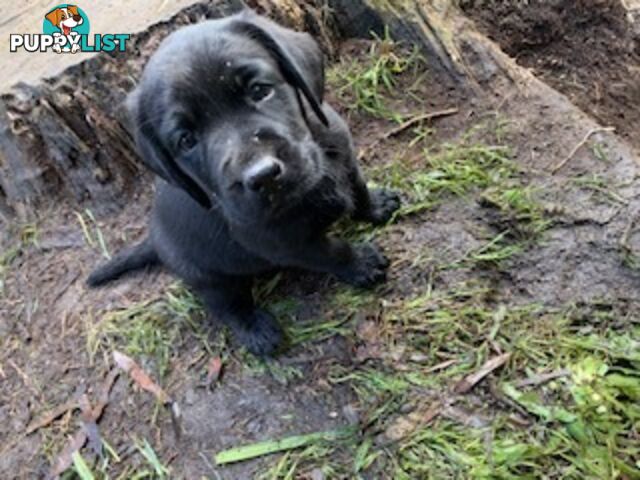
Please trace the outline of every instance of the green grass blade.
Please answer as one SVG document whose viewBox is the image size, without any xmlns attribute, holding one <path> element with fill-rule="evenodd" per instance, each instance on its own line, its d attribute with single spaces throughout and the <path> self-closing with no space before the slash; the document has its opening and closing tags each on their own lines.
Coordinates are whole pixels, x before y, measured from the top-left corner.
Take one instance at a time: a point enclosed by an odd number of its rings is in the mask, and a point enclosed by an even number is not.
<svg viewBox="0 0 640 480">
<path fill-rule="evenodd" d="M 79 477 L 83 480 L 95 480 L 95 478 L 91 471 L 89 467 L 79 452 L 75 451 L 72 456 L 74 468 Z"/>
<path fill-rule="evenodd" d="M 277 440 L 264 441 L 225 450 L 215 455 L 215 462 L 219 465 L 243 461 L 278 452 L 291 450 L 321 442 L 328 442 L 346 439 L 355 433 L 354 428 L 349 427 L 331 431 L 319 432 L 309 434 L 292 436 Z"/>
<path fill-rule="evenodd" d="M 142 443 L 136 442 L 136 446 L 141 454 L 142 454 L 150 465 L 154 468 L 156 475 L 160 478 L 165 478 L 169 474 L 169 470 L 162 464 L 153 448 L 145 438 Z"/>
</svg>

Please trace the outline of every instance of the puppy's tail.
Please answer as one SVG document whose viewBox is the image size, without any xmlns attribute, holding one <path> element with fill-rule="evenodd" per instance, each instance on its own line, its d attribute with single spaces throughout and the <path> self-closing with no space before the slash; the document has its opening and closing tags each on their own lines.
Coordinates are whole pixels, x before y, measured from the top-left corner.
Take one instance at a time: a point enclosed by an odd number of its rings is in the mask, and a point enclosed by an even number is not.
<svg viewBox="0 0 640 480">
<path fill-rule="evenodd" d="M 153 247 L 149 238 L 147 238 L 139 244 L 128 248 L 120 252 L 113 258 L 93 271 L 87 279 L 87 285 L 91 287 L 96 287 L 118 278 L 128 272 L 141 269 L 147 267 L 158 265 L 160 262 L 159 258 Z"/>
</svg>

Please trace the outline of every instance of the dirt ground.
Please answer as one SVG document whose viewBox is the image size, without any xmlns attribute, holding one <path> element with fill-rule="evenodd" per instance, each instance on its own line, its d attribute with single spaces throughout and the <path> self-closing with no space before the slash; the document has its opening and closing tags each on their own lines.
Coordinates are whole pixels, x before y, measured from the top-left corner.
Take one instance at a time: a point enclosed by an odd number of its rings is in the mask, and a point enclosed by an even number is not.
<svg viewBox="0 0 640 480">
<path fill-rule="evenodd" d="M 498 42 L 504 51 L 516 59 L 519 64 L 530 69 L 551 86 L 567 96 L 576 105 L 605 125 L 614 125 L 623 137 L 638 146 L 637 126 L 640 122 L 640 46 L 640 23 L 629 20 L 634 18 L 634 12 L 617 0 L 581 0 L 577 1 L 553 0 L 526 2 L 501 2 L 497 5 L 487 7 L 486 2 L 472 1 L 461 2 L 463 8 L 491 38 Z"/>
<path fill-rule="evenodd" d="M 44 478 L 71 438 L 86 425 L 76 404 L 85 393 L 95 405 L 113 367 L 114 349 L 133 357 L 181 407 L 183 435 L 177 438 L 169 412 L 123 373 L 116 379 L 97 427 L 108 447 L 97 457 L 90 443 L 80 451 L 96 478 L 294 478 L 318 480 L 325 478 L 640 478 L 640 322 L 640 225 L 640 168 L 631 129 L 640 122 L 640 48 L 617 2 L 553 2 L 525 7 L 467 5 L 464 9 L 522 65 L 531 69 L 544 83 L 529 82 L 526 96 L 513 84 L 497 99 L 471 94 L 412 54 L 411 46 L 380 40 L 345 40 L 338 61 L 329 69 L 329 100 L 349 121 L 369 180 L 401 190 L 405 207 L 394 223 L 378 229 L 340 225 L 340 234 L 378 242 L 392 261 L 388 282 L 374 292 L 353 291 L 324 276 L 295 271 L 260 280 L 258 294 L 289 330 L 290 348 L 275 359 L 263 361 L 247 355 L 207 320 L 195 299 L 163 271 L 134 276 L 99 290 L 87 290 L 83 279 L 109 253 L 144 236 L 152 193 L 149 182 L 119 215 L 94 219 L 90 211 L 58 204 L 30 224 L 13 226 L 0 261 L 0 478 Z M 238 445 L 339 428 L 357 427 L 356 437 L 229 465 L 217 466 L 213 455 Z M 397 131 L 397 126 L 417 113 L 456 110 Z M 598 132 L 569 156 L 597 121 L 621 133 Z M 219 379 L 207 382 L 208 367 L 218 358 L 223 366 Z M 392 78 L 392 88 L 368 82 L 374 72 Z M 63 478 L 79 477 L 77 464 Z M 145 455 L 144 440 L 156 453 Z"/>
</svg>

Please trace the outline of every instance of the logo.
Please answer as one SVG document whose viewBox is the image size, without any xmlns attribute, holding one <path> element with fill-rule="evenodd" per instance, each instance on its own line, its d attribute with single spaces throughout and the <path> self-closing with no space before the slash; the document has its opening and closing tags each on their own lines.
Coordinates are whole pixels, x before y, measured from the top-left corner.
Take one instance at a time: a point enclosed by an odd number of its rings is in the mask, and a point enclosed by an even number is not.
<svg viewBox="0 0 640 480">
<path fill-rule="evenodd" d="M 76 5 L 68 4 L 62 4 L 57 6 L 44 15 L 43 24 L 43 34 L 10 34 L 10 51 L 15 52 L 22 48 L 28 52 L 45 52 L 52 51 L 56 53 L 101 52 L 125 51 L 130 35 L 119 33 L 97 34 L 90 36 L 90 22 L 85 12 Z"/>
</svg>

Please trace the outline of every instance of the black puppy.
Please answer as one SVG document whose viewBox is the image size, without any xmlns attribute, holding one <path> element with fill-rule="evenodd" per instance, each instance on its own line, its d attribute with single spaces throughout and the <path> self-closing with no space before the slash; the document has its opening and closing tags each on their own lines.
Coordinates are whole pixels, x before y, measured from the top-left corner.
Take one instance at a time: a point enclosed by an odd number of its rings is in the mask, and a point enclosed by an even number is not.
<svg viewBox="0 0 640 480">
<path fill-rule="evenodd" d="M 326 236 L 326 229 L 343 215 L 374 223 L 385 223 L 399 206 L 397 194 L 383 190 L 368 190 L 356 163 L 350 133 L 343 119 L 323 100 L 324 86 L 323 56 L 311 36 L 284 28 L 248 10 L 236 15 L 183 28 L 168 37 L 150 60 L 139 84 L 128 100 L 137 145 L 145 163 L 159 176 L 149 238 L 122 253 L 92 273 L 87 282 L 95 287 L 131 270 L 162 263 L 201 296 L 210 312 L 229 326 L 238 340 L 256 355 L 271 354 L 282 339 L 282 330 L 270 313 L 255 308 L 251 290 L 253 276 L 277 267 L 298 267 L 332 274 L 344 282 L 363 288 L 384 280 L 388 261 L 373 244 L 351 245 L 344 241 Z"/>
</svg>

